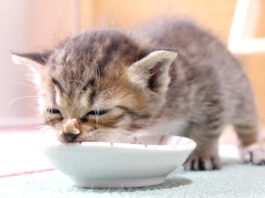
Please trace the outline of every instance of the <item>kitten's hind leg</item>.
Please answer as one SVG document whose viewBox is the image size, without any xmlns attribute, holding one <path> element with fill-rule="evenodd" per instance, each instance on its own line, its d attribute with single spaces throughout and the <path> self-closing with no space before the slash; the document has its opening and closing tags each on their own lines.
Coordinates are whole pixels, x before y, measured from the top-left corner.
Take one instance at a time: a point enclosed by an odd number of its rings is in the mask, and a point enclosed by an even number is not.
<svg viewBox="0 0 265 198">
<path fill-rule="evenodd" d="M 255 104 L 253 95 L 249 84 L 242 84 L 245 85 L 243 91 L 237 92 L 242 94 L 237 97 L 237 103 L 235 111 L 232 119 L 232 123 L 237 134 L 239 138 L 240 142 L 241 155 L 243 162 L 247 163 L 251 163 L 259 165 L 265 165 L 265 143 L 260 141 L 258 135 L 259 137 L 258 130 L 258 118 L 256 110 L 256 106 Z"/>
<path fill-rule="evenodd" d="M 240 140 L 241 157 L 243 162 L 246 163 L 250 163 L 258 165 L 265 165 L 265 143 L 258 140 L 258 129 L 257 124 L 254 123 L 256 122 L 245 122 L 241 124 L 235 124 L 234 127 L 237 133 Z"/>
</svg>

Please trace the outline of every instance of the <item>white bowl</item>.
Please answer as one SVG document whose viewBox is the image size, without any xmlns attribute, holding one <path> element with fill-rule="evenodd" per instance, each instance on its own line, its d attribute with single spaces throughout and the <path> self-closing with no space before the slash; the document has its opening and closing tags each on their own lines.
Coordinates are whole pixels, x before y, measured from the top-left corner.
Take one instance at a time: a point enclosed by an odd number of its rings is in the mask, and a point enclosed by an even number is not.
<svg viewBox="0 0 265 198">
<path fill-rule="evenodd" d="M 187 138 L 175 136 L 151 136 L 147 137 L 142 137 L 138 139 L 142 144 L 111 143 L 107 142 L 86 142 L 79 144 L 71 144 L 65 145 L 61 144 L 53 145 L 45 147 L 44 151 L 53 165 L 59 170 L 71 178 L 75 186 L 84 187 L 100 188 L 119 187 L 138 187 L 162 184 L 166 179 L 167 175 L 183 164 L 183 163 L 191 152 L 196 146 L 195 142 Z"/>
</svg>

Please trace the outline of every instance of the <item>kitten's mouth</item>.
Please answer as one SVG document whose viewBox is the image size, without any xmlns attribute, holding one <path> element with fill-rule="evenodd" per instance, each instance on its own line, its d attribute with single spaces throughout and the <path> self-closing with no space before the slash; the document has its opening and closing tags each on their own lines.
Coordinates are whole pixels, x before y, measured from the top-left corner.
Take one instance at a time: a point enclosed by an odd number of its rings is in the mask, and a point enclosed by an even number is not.
<svg viewBox="0 0 265 198">
<path fill-rule="evenodd" d="M 81 138 L 70 139 L 64 138 L 59 138 L 59 142 L 60 141 L 63 143 L 75 143 L 90 142 L 95 142 L 96 141 L 94 138 L 94 140 L 86 138 L 87 139 Z"/>
<path fill-rule="evenodd" d="M 76 138 L 80 135 L 79 134 L 65 133 L 64 132 L 63 137 L 66 142 L 75 142 Z"/>
<path fill-rule="evenodd" d="M 73 134 L 65 135 L 61 135 L 61 138 L 64 143 L 73 143 L 90 142 L 94 142 L 98 141 L 98 139 L 96 133 L 98 133 L 98 131 L 92 131 L 85 133 L 81 133 L 77 135 Z"/>
</svg>

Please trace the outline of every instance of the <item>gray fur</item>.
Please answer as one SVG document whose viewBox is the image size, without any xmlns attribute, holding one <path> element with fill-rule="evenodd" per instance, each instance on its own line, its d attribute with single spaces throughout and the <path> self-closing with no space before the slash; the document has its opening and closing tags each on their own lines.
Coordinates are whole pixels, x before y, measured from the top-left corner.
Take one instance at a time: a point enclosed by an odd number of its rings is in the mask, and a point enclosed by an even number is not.
<svg viewBox="0 0 265 198">
<path fill-rule="evenodd" d="M 215 38 L 207 31 L 190 22 L 183 20 L 176 21 L 171 19 L 166 19 L 146 26 L 139 32 L 133 34 L 143 45 L 153 49 L 169 48 L 178 51 L 178 56 L 171 68 L 171 81 L 166 98 L 168 99 L 159 116 L 159 119 L 184 119 L 190 123 L 183 134 L 193 138 L 197 143 L 197 147 L 185 164 L 185 169 L 214 169 L 220 166 L 219 160 L 217 156 L 217 151 L 218 139 L 225 126 L 230 125 L 234 126 L 240 138 L 242 146 L 246 146 L 257 141 L 257 113 L 252 90 L 246 75 L 237 59 L 228 51 L 224 45 Z M 213 164 L 210 168 L 198 166 L 199 162 L 210 160 Z"/>
<path fill-rule="evenodd" d="M 60 117 L 43 113 L 47 123 L 56 129 L 60 140 L 65 141 L 61 128 L 69 128 L 79 132 L 73 141 L 110 141 L 113 133 L 121 142 L 121 131 L 134 136 L 140 131 L 146 130 L 150 133 L 158 130 L 159 133 L 168 134 L 168 130 L 162 130 L 170 125 L 170 133 L 175 125 L 174 135 L 177 130 L 177 125 L 181 126 L 179 134 L 193 138 L 198 145 L 184 165 L 186 169 L 200 170 L 220 168 L 220 161 L 218 157 L 218 139 L 224 128 L 228 125 L 233 125 L 241 141 L 245 162 L 252 162 L 256 164 L 262 164 L 265 158 L 264 152 L 258 157 L 248 157 L 249 146 L 251 146 L 251 153 L 256 155 L 252 148 L 259 148 L 263 146 L 253 147 L 258 141 L 257 122 L 258 118 L 252 90 L 246 75 L 237 59 L 227 50 L 225 46 L 207 31 L 188 21 L 169 18 L 147 24 L 141 28 L 125 33 L 115 30 L 95 30 L 86 32 L 67 39 L 56 48 L 43 58 L 35 54 L 36 60 L 44 65 L 41 74 L 43 81 L 40 91 L 40 95 L 44 108 L 57 108 L 62 112 Z M 167 62 L 157 56 L 152 63 L 152 67 L 139 64 L 153 52 L 161 50 L 177 52 L 178 56 L 175 60 L 168 59 Z M 115 112 L 111 119 L 99 118 L 99 112 L 94 120 L 91 110 L 98 111 L 98 100 L 104 109 L 109 108 L 107 112 Z M 146 77 L 137 81 L 129 79 L 139 79 L 141 68 L 145 73 Z M 168 71 L 166 63 L 171 63 Z M 30 58 L 26 54 L 24 58 Z"/>
</svg>

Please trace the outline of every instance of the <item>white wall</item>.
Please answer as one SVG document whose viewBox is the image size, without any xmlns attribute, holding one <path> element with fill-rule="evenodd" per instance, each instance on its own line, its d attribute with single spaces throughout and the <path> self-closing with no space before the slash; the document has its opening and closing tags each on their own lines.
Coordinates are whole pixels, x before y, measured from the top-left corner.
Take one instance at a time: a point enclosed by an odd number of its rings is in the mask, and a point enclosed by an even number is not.
<svg viewBox="0 0 265 198">
<path fill-rule="evenodd" d="M 0 0 L 0 53 L 0 120 L 12 118 L 19 118 L 36 117 L 36 98 L 31 98 L 20 100 L 8 106 L 11 101 L 17 98 L 35 94 L 29 79 L 29 70 L 23 66 L 13 64 L 10 57 L 10 50 L 17 52 L 26 52 L 39 51 L 50 48 L 72 32 L 73 27 L 72 12 L 72 0 Z M 20 85 L 20 83 L 29 85 L 30 86 Z"/>
</svg>

